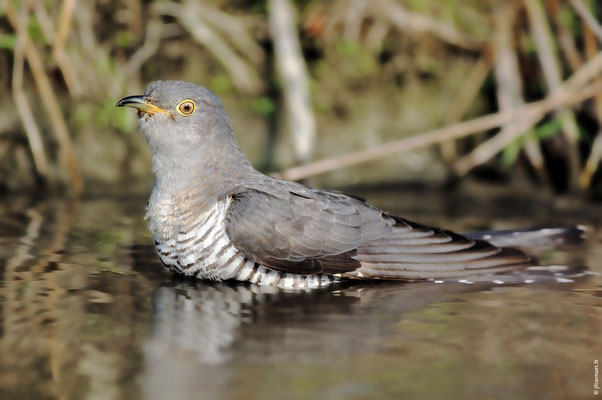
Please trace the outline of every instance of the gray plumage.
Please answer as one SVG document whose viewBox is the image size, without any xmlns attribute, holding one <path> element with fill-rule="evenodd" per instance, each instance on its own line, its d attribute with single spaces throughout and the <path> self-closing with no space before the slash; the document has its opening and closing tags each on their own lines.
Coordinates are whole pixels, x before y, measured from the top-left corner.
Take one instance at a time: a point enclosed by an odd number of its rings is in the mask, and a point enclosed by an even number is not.
<svg viewBox="0 0 602 400">
<path fill-rule="evenodd" d="M 340 278 L 409 280 L 462 278 L 487 274 L 505 273 L 526 267 L 532 261 L 520 251 L 497 247 L 481 240 L 469 239 L 452 232 L 420 225 L 377 209 L 356 198 L 340 193 L 311 189 L 300 184 L 267 177 L 252 168 L 236 142 L 227 116 L 218 97 L 202 86 L 178 81 L 159 81 L 150 83 L 144 95 L 127 97 L 116 105 L 138 108 L 140 127 L 150 145 L 155 183 L 147 208 L 147 216 L 159 255 L 167 267 L 180 274 L 218 280 L 233 279 L 289 287 L 297 286 L 312 287 L 330 283 Z"/>
</svg>

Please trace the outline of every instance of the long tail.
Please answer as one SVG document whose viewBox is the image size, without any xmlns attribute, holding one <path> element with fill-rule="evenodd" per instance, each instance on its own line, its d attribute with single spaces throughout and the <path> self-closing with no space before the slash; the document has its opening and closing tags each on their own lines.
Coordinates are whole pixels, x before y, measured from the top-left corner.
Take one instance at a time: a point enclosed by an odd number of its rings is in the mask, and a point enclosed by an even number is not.
<svg viewBox="0 0 602 400">
<path fill-rule="evenodd" d="M 495 246 L 483 240 L 473 239 L 445 230 L 421 225 L 395 216 L 396 223 L 392 232 L 385 237 L 363 243 L 358 249 L 358 254 L 353 257 L 361 263 L 361 268 L 343 275 L 350 278 L 365 279 L 412 280 L 460 278 L 483 274 L 487 275 L 515 271 L 533 265 L 532 259 L 521 251 L 515 249 Z"/>
<path fill-rule="evenodd" d="M 580 226 L 553 227 L 531 228 L 512 230 L 485 231 L 465 233 L 462 235 L 471 239 L 484 240 L 496 246 L 518 248 L 524 251 L 531 252 L 557 247 L 563 245 L 576 244 L 582 242 L 585 238 L 587 231 L 587 227 L 579 225 Z"/>
<path fill-rule="evenodd" d="M 350 278 L 362 279 L 411 280 L 429 280 L 437 282 L 446 282 L 450 281 L 466 283 L 486 282 L 498 284 L 516 284 L 542 282 L 565 282 L 572 281 L 574 277 L 584 275 L 584 268 L 564 266 L 536 266 L 534 259 L 526 254 L 562 244 L 582 242 L 585 231 L 585 227 L 561 227 L 482 232 L 465 235 L 459 235 L 452 232 L 422 225 L 396 217 L 397 222 L 392 233 L 385 237 L 364 243 L 358 249 L 358 253 L 355 257 L 361 264 L 360 268 L 343 276 Z"/>
</svg>

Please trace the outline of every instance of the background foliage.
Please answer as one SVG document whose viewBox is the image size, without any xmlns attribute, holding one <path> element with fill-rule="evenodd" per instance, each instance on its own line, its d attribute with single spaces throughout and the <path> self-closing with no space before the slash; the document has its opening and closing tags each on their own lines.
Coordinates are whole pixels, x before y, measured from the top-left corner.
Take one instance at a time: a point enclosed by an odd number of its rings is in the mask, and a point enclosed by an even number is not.
<svg viewBox="0 0 602 400">
<path fill-rule="evenodd" d="M 602 192 L 599 162 L 602 152 L 602 91 L 596 89 L 601 80 L 602 9 L 596 0 L 516 0 L 503 2 L 474 0 L 410 0 L 254 1 L 173 1 L 111 0 L 80 1 L 6 0 L 0 4 L 0 81 L 5 95 L 0 98 L 0 186 L 11 191 L 41 186 L 96 191 L 121 183 L 136 184 L 143 190 L 150 184 L 149 151 L 137 131 L 135 113 L 113 108 L 116 101 L 123 96 L 142 92 L 149 80 L 178 79 L 202 83 L 222 97 L 241 145 L 255 166 L 265 171 L 279 171 L 288 178 L 306 178 L 321 171 L 310 168 L 299 174 L 289 167 L 364 149 L 375 149 L 367 169 L 353 153 L 345 163 L 336 158 L 315 183 L 333 185 L 415 179 L 442 181 L 450 177 L 461 177 L 476 169 L 509 179 L 526 175 L 530 181 L 561 192 L 586 190 L 594 194 Z M 274 51 L 274 41 L 283 35 L 272 23 L 276 6 L 290 6 L 297 16 L 290 28 L 300 42 L 299 59 L 307 81 L 315 128 L 304 135 L 312 150 L 306 157 L 300 153 L 294 126 L 286 124 L 295 112 L 284 105 L 289 88 L 277 70 L 280 54 Z M 385 157 L 378 146 L 491 113 L 527 109 L 526 104 L 542 99 L 552 106 L 538 113 L 519 112 L 494 126 L 429 141 L 418 135 L 416 144 Z"/>
</svg>

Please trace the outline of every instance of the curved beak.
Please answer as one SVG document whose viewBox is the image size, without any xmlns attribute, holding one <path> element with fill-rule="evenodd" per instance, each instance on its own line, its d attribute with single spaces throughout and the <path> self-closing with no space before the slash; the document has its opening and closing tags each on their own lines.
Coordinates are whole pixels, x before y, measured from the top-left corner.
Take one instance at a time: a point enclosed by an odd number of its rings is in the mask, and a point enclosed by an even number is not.
<svg viewBox="0 0 602 400">
<path fill-rule="evenodd" d="M 153 115 L 157 113 L 164 113 L 171 116 L 171 114 L 167 111 L 150 103 L 150 99 L 148 96 L 140 95 L 132 95 L 134 96 L 129 96 L 122 99 L 117 102 L 116 107 L 131 107 L 136 109 L 140 112 L 148 114 Z"/>
</svg>

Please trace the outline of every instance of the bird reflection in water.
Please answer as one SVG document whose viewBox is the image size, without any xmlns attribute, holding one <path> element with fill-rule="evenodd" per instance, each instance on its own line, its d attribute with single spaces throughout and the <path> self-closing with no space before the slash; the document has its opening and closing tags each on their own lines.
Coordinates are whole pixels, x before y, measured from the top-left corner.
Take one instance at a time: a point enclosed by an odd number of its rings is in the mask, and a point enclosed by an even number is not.
<svg viewBox="0 0 602 400">
<path fill-rule="evenodd" d="M 175 280 L 156 289 L 153 298 L 151 330 L 143 346 L 144 370 L 141 386 L 148 398 L 163 398 L 173 392 L 192 393 L 201 390 L 208 395 L 213 390 L 218 397 L 223 394 L 238 369 L 242 366 L 259 362 L 301 362 L 309 359 L 313 362 L 327 361 L 331 357 L 357 353 L 359 351 L 378 351 L 379 339 L 393 333 L 403 314 L 422 309 L 434 303 L 454 300 L 451 295 L 487 289 L 487 285 L 441 284 L 427 282 L 406 284 L 398 283 L 354 283 L 326 289 L 291 292 L 271 287 L 243 284 L 213 283 Z"/>
</svg>

